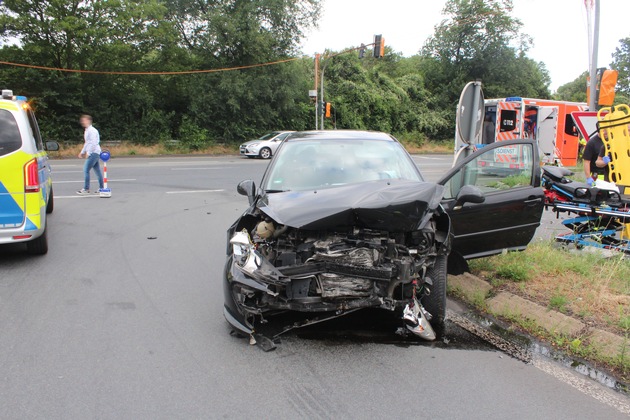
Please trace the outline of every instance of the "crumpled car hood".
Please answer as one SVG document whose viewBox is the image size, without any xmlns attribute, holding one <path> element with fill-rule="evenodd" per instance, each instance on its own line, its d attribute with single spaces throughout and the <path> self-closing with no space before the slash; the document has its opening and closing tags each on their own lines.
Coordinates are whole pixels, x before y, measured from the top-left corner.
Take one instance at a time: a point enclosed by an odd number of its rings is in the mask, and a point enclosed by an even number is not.
<svg viewBox="0 0 630 420">
<path fill-rule="evenodd" d="M 428 216 L 439 207 L 444 187 L 433 183 L 416 181 L 391 179 L 352 184 L 327 189 L 263 194 L 258 201 L 257 207 L 276 222 L 290 227 L 309 230 L 318 230 L 354 227 L 360 227 L 393 232 L 408 232 L 416 230 L 428 220 Z"/>
</svg>

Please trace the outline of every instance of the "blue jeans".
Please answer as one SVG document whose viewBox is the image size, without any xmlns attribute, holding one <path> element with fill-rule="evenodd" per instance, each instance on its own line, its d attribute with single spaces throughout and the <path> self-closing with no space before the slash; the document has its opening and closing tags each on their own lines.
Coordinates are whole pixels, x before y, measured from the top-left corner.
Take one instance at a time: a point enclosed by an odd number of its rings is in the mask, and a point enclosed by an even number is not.
<svg viewBox="0 0 630 420">
<path fill-rule="evenodd" d="M 93 153 L 88 156 L 84 165 L 84 189 L 89 191 L 90 185 L 90 170 L 93 169 L 98 179 L 99 184 L 99 188 L 104 188 L 103 177 L 100 167 L 99 161 L 100 157 L 99 153 Z"/>
</svg>

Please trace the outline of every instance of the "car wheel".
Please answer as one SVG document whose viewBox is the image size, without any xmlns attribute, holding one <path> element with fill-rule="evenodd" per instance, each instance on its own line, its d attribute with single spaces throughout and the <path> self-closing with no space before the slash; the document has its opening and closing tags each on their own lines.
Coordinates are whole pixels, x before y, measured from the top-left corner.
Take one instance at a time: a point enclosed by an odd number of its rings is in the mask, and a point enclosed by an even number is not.
<svg viewBox="0 0 630 420">
<path fill-rule="evenodd" d="M 48 252 L 47 231 L 46 227 L 42 235 L 31 241 L 27 242 L 27 252 L 32 255 L 43 255 Z"/>
<path fill-rule="evenodd" d="M 260 150 L 259 154 L 261 158 L 266 159 L 270 159 L 272 154 L 270 149 L 268 147 L 264 147 L 264 148 Z"/>
<path fill-rule="evenodd" d="M 435 331 L 437 336 L 441 337 L 444 331 L 444 327 L 446 315 L 447 258 L 447 256 L 442 255 L 437 257 L 433 266 L 427 270 L 427 276 L 431 278 L 433 284 L 429 286 L 430 290 L 430 294 L 424 296 L 422 302 L 425 309 L 432 315 L 431 324 Z"/>
<path fill-rule="evenodd" d="M 49 198 L 46 208 L 46 213 L 49 214 L 53 212 L 54 208 L 54 201 L 53 188 L 51 187 Z"/>
</svg>

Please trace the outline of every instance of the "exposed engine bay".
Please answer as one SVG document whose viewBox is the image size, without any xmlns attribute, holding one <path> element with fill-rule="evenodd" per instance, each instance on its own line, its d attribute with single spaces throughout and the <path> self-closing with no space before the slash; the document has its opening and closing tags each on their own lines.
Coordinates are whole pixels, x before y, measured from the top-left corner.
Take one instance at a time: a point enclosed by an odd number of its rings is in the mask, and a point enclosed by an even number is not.
<svg viewBox="0 0 630 420">
<path fill-rule="evenodd" d="M 430 219 L 420 230 L 392 233 L 386 231 L 354 227 L 332 230 L 305 230 L 279 225 L 258 209 L 254 214 L 241 220 L 246 226 L 234 234 L 230 240 L 233 262 L 227 274 L 232 282 L 233 298 L 239 309 L 247 314 L 246 318 L 253 331 L 257 319 L 264 319 L 266 314 L 286 310 L 305 312 L 332 312 L 336 315 L 361 308 L 378 307 L 390 310 L 403 309 L 403 319 L 408 330 L 427 340 L 433 340 L 436 336 L 429 322 L 432 316 L 420 303 L 422 297 L 431 293 L 434 281 L 428 274 L 438 257 L 445 257 L 448 251 L 448 230 L 440 229 L 435 219 Z"/>
</svg>

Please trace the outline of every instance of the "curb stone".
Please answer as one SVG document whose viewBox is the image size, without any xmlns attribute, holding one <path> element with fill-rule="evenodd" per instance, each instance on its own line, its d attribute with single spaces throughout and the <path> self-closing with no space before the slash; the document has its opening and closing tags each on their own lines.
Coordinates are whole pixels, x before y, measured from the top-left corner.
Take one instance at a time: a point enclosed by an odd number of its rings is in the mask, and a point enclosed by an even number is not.
<svg viewBox="0 0 630 420">
<path fill-rule="evenodd" d="M 540 305 L 509 292 L 502 291 L 493 297 L 491 293 L 493 288 L 490 283 L 469 273 L 448 277 L 448 290 L 458 292 L 467 302 L 475 304 L 483 303 L 491 314 L 508 318 L 521 317 L 532 321 L 548 332 L 586 339 L 593 345 L 602 356 L 609 358 L 630 357 L 630 338 L 620 336 L 604 330 L 596 330 L 588 327 L 583 322 L 559 312 Z"/>
</svg>

